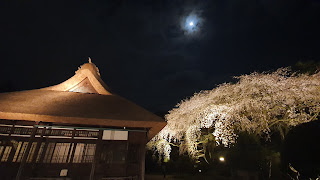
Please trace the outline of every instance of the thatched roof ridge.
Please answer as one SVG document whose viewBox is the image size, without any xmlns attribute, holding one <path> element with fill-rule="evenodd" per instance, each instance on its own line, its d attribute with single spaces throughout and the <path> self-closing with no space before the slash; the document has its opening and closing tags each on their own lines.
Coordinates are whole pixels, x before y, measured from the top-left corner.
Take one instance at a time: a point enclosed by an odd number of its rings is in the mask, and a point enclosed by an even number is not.
<svg viewBox="0 0 320 180">
<path fill-rule="evenodd" d="M 99 71 L 93 63 L 86 63 L 77 71 L 75 75 L 66 81 L 60 84 L 46 88 L 32 90 L 4 93 L 0 93 L 0 119 L 18 120 L 51 122 L 69 124 L 77 124 L 91 126 L 102 126 L 142 128 L 150 129 L 148 137 L 150 139 L 160 131 L 166 124 L 164 120 L 141 107 L 117 95 L 111 94 L 107 87 L 100 78 Z M 86 93 L 80 92 L 84 81 L 90 85 L 85 89 L 92 92 Z"/>
<path fill-rule="evenodd" d="M 64 91 L 73 91 L 74 88 L 82 82 L 87 79 L 90 83 L 90 87 L 91 85 L 93 87 L 95 91 L 91 93 L 95 93 L 97 92 L 99 94 L 108 95 L 112 94 L 109 87 L 104 83 L 100 76 L 100 74 L 99 70 L 96 66 L 96 65 L 90 62 L 84 64 L 76 71 L 74 76 L 63 82 L 57 85 L 52 86 L 44 88 L 42 88 L 47 90 Z"/>
</svg>

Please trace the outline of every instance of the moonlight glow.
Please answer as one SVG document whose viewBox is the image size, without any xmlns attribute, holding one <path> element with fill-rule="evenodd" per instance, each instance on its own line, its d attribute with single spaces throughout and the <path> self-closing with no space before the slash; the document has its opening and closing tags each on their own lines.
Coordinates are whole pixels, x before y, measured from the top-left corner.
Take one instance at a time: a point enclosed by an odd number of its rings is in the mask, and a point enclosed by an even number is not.
<svg viewBox="0 0 320 180">
<path fill-rule="evenodd" d="M 185 33 L 185 35 L 196 35 L 200 32 L 203 20 L 200 16 L 200 12 L 198 13 L 194 11 L 195 12 L 192 12 L 188 15 L 182 18 L 181 21 L 181 27 L 182 29 Z"/>
</svg>

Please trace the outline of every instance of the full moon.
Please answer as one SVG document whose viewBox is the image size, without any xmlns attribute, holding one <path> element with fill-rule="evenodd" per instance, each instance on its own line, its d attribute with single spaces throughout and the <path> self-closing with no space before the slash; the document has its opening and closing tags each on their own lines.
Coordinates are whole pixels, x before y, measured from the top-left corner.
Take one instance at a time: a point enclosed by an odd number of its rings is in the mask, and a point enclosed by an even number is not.
<svg viewBox="0 0 320 180">
<path fill-rule="evenodd" d="M 190 36 L 194 36 L 199 35 L 202 26 L 203 20 L 203 18 L 201 18 L 200 14 L 195 12 L 191 12 L 191 13 L 183 17 L 180 22 L 181 23 L 181 27 L 185 34 L 186 35 Z"/>
</svg>

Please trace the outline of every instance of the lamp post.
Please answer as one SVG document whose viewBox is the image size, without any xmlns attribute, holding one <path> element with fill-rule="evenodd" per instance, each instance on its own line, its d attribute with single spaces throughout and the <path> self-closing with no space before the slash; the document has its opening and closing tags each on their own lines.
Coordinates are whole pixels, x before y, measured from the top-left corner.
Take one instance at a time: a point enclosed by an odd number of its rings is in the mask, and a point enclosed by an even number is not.
<svg viewBox="0 0 320 180">
<path fill-rule="evenodd" d="M 222 156 L 220 156 L 219 159 L 220 162 L 224 162 L 225 160 L 226 159 Z"/>
</svg>

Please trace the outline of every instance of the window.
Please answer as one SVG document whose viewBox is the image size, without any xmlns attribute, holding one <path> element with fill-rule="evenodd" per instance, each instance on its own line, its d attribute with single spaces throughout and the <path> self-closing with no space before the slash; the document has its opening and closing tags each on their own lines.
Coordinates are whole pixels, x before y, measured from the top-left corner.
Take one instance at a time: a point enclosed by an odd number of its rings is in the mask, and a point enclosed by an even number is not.
<svg viewBox="0 0 320 180">
<path fill-rule="evenodd" d="M 37 152 L 35 152 L 36 147 L 37 143 L 38 142 L 33 142 L 30 149 L 27 159 L 26 163 L 27 162 L 30 162 L 28 163 L 32 162 L 32 159 L 35 154 L 35 153 L 39 153 Z"/>
<path fill-rule="evenodd" d="M 128 140 L 128 131 L 119 131 L 109 130 L 105 130 L 103 131 L 103 135 L 102 139 L 105 140 Z"/>
<path fill-rule="evenodd" d="M 67 158 L 69 151 L 71 143 L 56 143 L 56 144 L 52 157 L 51 163 L 67 163 Z"/>
<path fill-rule="evenodd" d="M 74 147 L 74 143 L 68 143 L 52 142 L 48 143 L 46 149 L 44 149 L 47 143 L 43 142 L 41 143 L 38 151 L 36 152 L 37 142 L 33 142 L 31 145 L 26 162 L 30 164 L 35 157 L 35 162 L 40 163 L 69 163 L 68 154 L 71 158 L 71 154 Z M 0 154 L 2 154 L 2 157 L 0 157 L 0 162 L 8 162 L 9 157 L 12 150 L 12 161 L 17 163 L 21 162 L 28 146 L 28 142 L 21 141 L 17 142 L 15 140 L 9 147 L 7 144 L 0 146 Z M 89 163 L 93 162 L 95 152 L 96 148 L 96 144 L 77 143 L 76 147 L 74 154 L 73 163 Z M 40 162 L 40 159 L 43 153 L 44 153 L 42 162 Z"/>
<path fill-rule="evenodd" d="M 94 155 L 95 153 L 96 145 L 94 144 L 90 144 L 78 143 L 76 148 L 74 156 L 73 163 L 88 163 L 93 162 Z"/>
<path fill-rule="evenodd" d="M 0 124 L 0 133 L 3 134 L 9 134 L 12 128 L 12 127 L 5 125 L 1 126 Z"/>
<path fill-rule="evenodd" d="M 47 149 L 45 153 L 44 160 L 43 158 L 43 163 L 50 163 L 51 161 L 52 156 L 54 151 L 55 145 L 55 143 L 52 143 L 52 142 L 48 144 Z"/>
<path fill-rule="evenodd" d="M 141 145 L 137 144 L 130 144 L 129 146 L 128 161 L 131 163 L 138 163 L 139 161 L 140 156 L 139 152 L 140 148 L 138 147 Z"/>
<path fill-rule="evenodd" d="M 17 144 L 17 148 L 16 148 L 14 156 L 12 162 L 21 162 L 24 152 L 27 146 L 28 142 L 18 142 Z"/>
<path fill-rule="evenodd" d="M 102 163 L 110 164 L 115 163 L 125 163 L 127 158 L 127 143 L 123 141 L 111 141 L 103 144 L 101 156 L 101 159 Z"/>
<path fill-rule="evenodd" d="M 42 142 L 39 149 L 36 160 L 37 164 L 38 162 L 39 164 L 42 153 L 45 153 L 43 152 L 44 150 L 45 142 Z"/>
<path fill-rule="evenodd" d="M 9 157 L 10 151 L 11 153 L 12 146 L 2 146 L 2 151 L 4 151 L 1 159 L 1 162 L 7 162 L 7 161 Z"/>
<path fill-rule="evenodd" d="M 94 144 L 87 144 L 85 152 L 85 156 L 84 154 L 82 161 L 84 163 L 88 163 L 93 162 L 95 151 L 96 145 Z"/>
<path fill-rule="evenodd" d="M 18 142 L 17 143 L 15 152 L 12 162 L 21 162 L 26 149 L 28 144 L 28 142 L 20 142 L 22 141 Z M 35 143 L 34 141 L 33 146 L 35 149 L 36 142 Z M 28 156 L 30 156 L 28 157 L 32 156 L 30 152 Z M 34 153 L 34 150 L 33 151 Z"/>
</svg>

